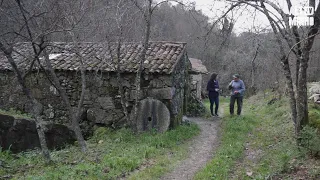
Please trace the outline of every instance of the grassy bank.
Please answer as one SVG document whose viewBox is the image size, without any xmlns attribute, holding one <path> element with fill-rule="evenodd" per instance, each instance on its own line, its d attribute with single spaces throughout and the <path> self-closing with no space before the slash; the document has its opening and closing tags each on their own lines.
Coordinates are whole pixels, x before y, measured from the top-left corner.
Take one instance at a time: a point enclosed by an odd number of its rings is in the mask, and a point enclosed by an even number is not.
<svg viewBox="0 0 320 180">
<path fill-rule="evenodd" d="M 158 177 L 166 172 L 179 160 L 185 157 L 187 153 L 185 146 L 186 141 L 199 133 L 198 127 L 192 123 L 188 125 L 183 125 L 174 130 L 161 134 L 151 132 L 137 135 L 126 129 L 115 131 L 104 128 L 99 128 L 93 137 L 88 142 L 89 150 L 86 154 L 81 153 L 78 147 L 71 146 L 63 150 L 50 152 L 54 163 L 48 165 L 44 164 L 44 161 L 38 151 L 32 151 L 13 155 L 7 151 L 0 152 L 1 165 L 6 168 L 0 168 L 0 178 L 6 177 L 16 179 L 115 179 L 123 177 L 127 177 L 130 179 L 149 179 Z"/>
<path fill-rule="evenodd" d="M 222 130 L 221 145 L 215 153 L 213 160 L 202 170 L 198 172 L 194 179 L 300 179 L 318 179 L 320 174 L 320 169 L 319 162 L 315 157 L 311 155 L 309 150 L 304 148 L 298 148 L 294 132 L 294 126 L 290 119 L 290 113 L 287 99 L 283 98 L 279 100 L 270 101 L 275 97 L 270 93 L 269 94 L 259 95 L 244 100 L 244 113 L 240 116 L 232 116 L 227 115 L 222 118 Z M 311 121 L 317 123 L 316 119 L 320 113 L 316 106 L 310 105 Z M 225 114 L 228 114 L 228 103 L 223 103 Z M 317 145 L 318 149 L 320 149 L 320 145 Z"/>
</svg>

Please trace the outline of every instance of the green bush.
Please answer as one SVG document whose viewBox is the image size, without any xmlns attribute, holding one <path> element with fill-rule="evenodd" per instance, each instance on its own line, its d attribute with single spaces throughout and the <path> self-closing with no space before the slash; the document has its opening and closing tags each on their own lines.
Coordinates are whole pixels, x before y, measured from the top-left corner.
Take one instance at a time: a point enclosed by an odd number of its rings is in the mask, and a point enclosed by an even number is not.
<svg viewBox="0 0 320 180">
<path fill-rule="evenodd" d="M 310 126 L 314 127 L 318 129 L 320 129 L 320 110 L 312 107 L 312 105 L 309 110 L 309 118 Z"/>
<path fill-rule="evenodd" d="M 187 116 L 196 117 L 200 117 L 205 116 L 206 112 L 206 108 L 202 102 L 193 97 L 190 97 L 190 100 L 187 105 Z"/>
<path fill-rule="evenodd" d="M 309 126 L 305 126 L 301 131 L 299 138 L 299 142 L 301 147 L 303 148 L 308 152 L 309 152 L 314 155 L 318 155 L 318 154 L 320 151 L 320 136 L 318 132 L 318 129 L 314 127 Z"/>
</svg>

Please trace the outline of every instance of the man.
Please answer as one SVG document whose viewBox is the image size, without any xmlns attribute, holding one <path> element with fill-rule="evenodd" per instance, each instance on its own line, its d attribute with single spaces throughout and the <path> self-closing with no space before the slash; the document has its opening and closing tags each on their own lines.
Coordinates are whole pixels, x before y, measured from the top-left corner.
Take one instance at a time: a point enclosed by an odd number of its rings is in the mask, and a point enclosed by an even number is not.
<svg viewBox="0 0 320 180">
<path fill-rule="evenodd" d="M 241 80 L 239 75 L 238 74 L 234 74 L 236 75 L 233 75 L 233 80 L 230 82 L 229 86 L 229 90 L 232 90 L 231 94 L 230 103 L 230 114 L 233 115 L 234 113 L 234 106 L 236 100 L 237 102 L 237 114 L 240 115 L 241 113 L 243 100 L 243 96 L 245 91 L 245 86 L 243 81 Z"/>
</svg>

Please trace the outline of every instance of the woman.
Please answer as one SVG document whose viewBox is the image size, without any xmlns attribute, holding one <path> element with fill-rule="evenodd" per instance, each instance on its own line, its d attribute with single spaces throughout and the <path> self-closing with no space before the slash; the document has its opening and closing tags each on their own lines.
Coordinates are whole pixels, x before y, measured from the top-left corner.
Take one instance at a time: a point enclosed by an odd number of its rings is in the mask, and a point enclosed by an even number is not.
<svg viewBox="0 0 320 180">
<path fill-rule="evenodd" d="M 237 115 L 239 115 L 241 114 L 243 99 L 244 94 L 245 90 L 245 86 L 243 81 L 241 80 L 239 75 L 238 74 L 234 74 L 236 75 L 233 75 L 233 79 L 230 83 L 229 86 L 229 90 L 232 90 L 230 100 L 230 114 L 233 115 L 234 113 L 234 108 L 235 100 L 237 103 Z"/>
<path fill-rule="evenodd" d="M 210 80 L 208 82 L 207 87 L 208 95 L 209 93 L 210 107 L 211 115 L 214 116 L 218 116 L 219 100 L 219 84 L 217 79 L 217 73 L 213 73 L 211 76 Z M 215 103 L 215 113 L 213 113 L 213 107 Z"/>
</svg>

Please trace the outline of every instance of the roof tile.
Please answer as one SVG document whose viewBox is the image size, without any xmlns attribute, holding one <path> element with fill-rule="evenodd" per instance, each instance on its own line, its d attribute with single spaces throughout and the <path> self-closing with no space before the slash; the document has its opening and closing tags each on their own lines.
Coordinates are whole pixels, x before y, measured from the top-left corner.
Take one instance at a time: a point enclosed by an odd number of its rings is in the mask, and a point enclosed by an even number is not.
<svg viewBox="0 0 320 180">
<path fill-rule="evenodd" d="M 79 70 L 81 66 L 80 60 L 78 54 L 82 55 L 83 64 L 86 70 L 115 71 L 116 64 L 118 63 L 116 50 L 117 44 L 113 44 L 103 43 L 83 42 L 79 43 L 57 42 L 52 42 L 47 48 L 53 68 L 57 70 Z M 146 72 L 151 72 L 168 73 L 172 72 L 173 65 L 176 63 L 177 59 L 184 51 L 186 43 L 176 42 L 150 42 L 147 52 L 145 61 L 144 61 L 143 65 Z M 139 66 L 141 53 L 143 50 L 143 45 L 140 43 L 122 43 L 120 50 L 120 70 L 128 72 L 136 72 Z M 33 57 L 32 54 L 32 48 L 30 43 L 17 43 L 14 48 L 15 49 L 13 56 L 19 68 L 27 69 L 31 62 Z M 0 52 L 0 70 L 11 70 L 11 67 L 3 53 Z M 42 56 L 40 59 L 42 65 L 45 66 L 44 59 Z M 39 68 L 36 62 L 34 69 Z M 111 49 L 112 56 L 109 54 Z"/>
</svg>

